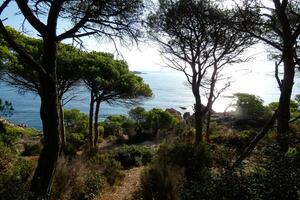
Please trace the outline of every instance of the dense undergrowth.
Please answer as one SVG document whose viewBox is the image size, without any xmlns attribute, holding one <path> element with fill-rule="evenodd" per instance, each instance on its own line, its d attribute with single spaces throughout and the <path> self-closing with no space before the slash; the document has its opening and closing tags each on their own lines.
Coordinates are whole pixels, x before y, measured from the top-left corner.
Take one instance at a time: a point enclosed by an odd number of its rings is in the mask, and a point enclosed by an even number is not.
<svg viewBox="0 0 300 200">
<path fill-rule="evenodd" d="M 296 121 L 291 126 L 289 150 L 285 155 L 279 151 L 276 142 L 276 132 L 273 128 L 259 143 L 250 156 L 245 159 L 241 166 L 232 172 L 228 173 L 233 163 L 241 154 L 257 134 L 261 127 L 271 114 L 275 103 L 265 106 L 256 97 L 239 94 L 239 102 L 237 100 L 238 114 L 228 117 L 212 119 L 209 142 L 205 141 L 197 145 L 193 144 L 194 134 L 193 119 L 183 119 L 173 110 L 165 111 L 158 109 L 147 111 L 142 108 L 136 108 L 130 111 L 128 116 L 116 115 L 108 117 L 105 121 L 98 123 L 101 136 L 98 147 L 92 150 L 88 148 L 87 125 L 89 117 L 77 110 L 66 111 L 65 118 L 67 146 L 60 158 L 57 168 L 51 195 L 51 199 L 55 200 L 60 199 L 88 200 L 98 198 L 105 189 L 122 183 L 125 171 L 134 167 L 145 166 L 141 176 L 140 184 L 133 196 L 133 200 L 196 200 L 201 199 L 213 200 L 226 199 L 230 200 L 257 199 L 286 199 L 293 200 L 299 199 L 300 183 L 300 123 Z M 1 121 L 0 142 L 0 199 L 8 199 L 25 200 L 29 198 L 28 190 L 43 142 L 41 135 L 36 130 L 17 126 Z M 292 115 L 296 117 L 299 113 L 298 107 L 292 109 Z M 154 146 L 146 147 L 143 142 L 151 140 Z M 263 107 L 263 112 L 255 111 Z"/>
</svg>

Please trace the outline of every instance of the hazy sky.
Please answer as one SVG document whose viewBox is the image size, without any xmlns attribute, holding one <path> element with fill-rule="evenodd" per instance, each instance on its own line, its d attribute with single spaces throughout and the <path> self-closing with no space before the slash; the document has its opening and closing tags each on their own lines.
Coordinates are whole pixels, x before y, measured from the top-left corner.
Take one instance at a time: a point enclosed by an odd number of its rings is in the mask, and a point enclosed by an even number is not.
<svg viewBox="0 0 300 200">
<path fill-rule="evenodd" d="M 141 43 L 137 46 L 135 45 L 131 45 L 123 46 L 117 43 L 118 50 L 119 54 L 116 52 L 116 48 L 113 44 L 106 41 L 98 41 L 92 37 L 83 37 L 84 45 L 87 50 L 101 51 L 113 53 L 119 58 L 124 58 L 128 63 L 131 70 L 149 71 L 172 70 L 165 67 L 158 50 L 159 49 L 153 42 Z M 268 61 L 267 56 L 264 45 L 257 45 L 250 49 L 247 54 L 248 55 L 253 57 L 252 62 L 240 64 L 235 68 L 239 69 L 241 65 L 249 67 L 253 65 L 260 65 L 263 67 L 263 71 L 269 71 L 273 66 L 273 62 Z M 10 5 L 1 16 L 1 19 L 8 18 L 3 22 L 7 25 L 11 26 L 20 31 L 22 30 L 22 23 L 24 18 L 20 15 L 16 15 L 18 9 L 14 2 L 10 4 Z M 38 37 L 37 33 L 36 33 L 28 23 L 25 23 L 25 29 L 28 31 L 27 34 L 33 37 Z M 69 25 L 63 22 L 60 22 L 58 28 L 59 26 L 59 31 L 67 30 Z"/>
</svg>

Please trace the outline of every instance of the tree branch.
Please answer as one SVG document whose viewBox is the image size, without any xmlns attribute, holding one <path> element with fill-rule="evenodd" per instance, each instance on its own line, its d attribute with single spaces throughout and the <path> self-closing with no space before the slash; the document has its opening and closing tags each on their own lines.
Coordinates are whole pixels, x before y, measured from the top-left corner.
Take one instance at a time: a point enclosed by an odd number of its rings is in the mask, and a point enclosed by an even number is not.
<svg viewBox="0 0 300 200">
<path fill-rule="evenodd" d="M 23 15 L 28 21 L 39 33 L 43 35 L 47 33 L 47 29 L 46 25 L 41 22 L 33 13 L 29 7 L 27 3 L 27 1 L 23 0 L 15 0 Z"/>
</svg>

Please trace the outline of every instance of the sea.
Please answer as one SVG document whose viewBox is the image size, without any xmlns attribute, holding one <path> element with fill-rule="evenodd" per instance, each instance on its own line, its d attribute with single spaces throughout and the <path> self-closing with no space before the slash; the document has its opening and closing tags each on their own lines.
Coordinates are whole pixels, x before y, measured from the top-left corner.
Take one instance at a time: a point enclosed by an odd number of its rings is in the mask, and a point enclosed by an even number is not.
<svg viewBox="0 0 300 200">
<path fill-rule="evenodd" d="M 142 77 L 147 84 L 149 84 L 154 94 L 152 98 L 143 100 L 139 105 L 105 104 L 101 105 L 100 115 L 100 119 L 103 120 L 109 115 L 120 114 L 126 115 L 130 109 L 136 106 L 141 106 L 149 110 L 153 108 L 174 108 L 182 113 L 187 112 L 193 112 L 194 99 L 189 85 L 186 80 L 186 77 L 180 72 L 162 69 L 157 71 L 142 71 L 138 75 Z M 229 105 L 233 103 L 233 94 L 239 92 L 254 94 L 258 96 L 267 104 L 274 101 L 278 101 L 279 97 L 279 91 L 272 67 L 266 68 L 260 66 L 232 69 L 226 72 L 226 77 L 230 77 L 230 86 L 222 93 L 213 106 L 213 110 L 219 112 L 223 112 Z M 9 86 L 4 83 L 0 83 L 0 98 L 12 102 L 14 109 L 13 115 L 7 118 L 13 123 L 21 124 L 41 130 L 41 122 L 39 114 L 40 102 L 40 98 L 35 94 L 27 92 L 25 94 Z M 83 86 L 76 91 L 76 97 L 64 106 L 67 109 L 77 109 L 87 114 L 89 110 L 89 93 Z M 297 73 L 295 80 L 293 95 L 300 94 L 300 77 Z M 224 80 L 219 87 L 222 88 L 225 84 Z M 205 94 L 203 98 L 205 99 Z"/>
</svg>

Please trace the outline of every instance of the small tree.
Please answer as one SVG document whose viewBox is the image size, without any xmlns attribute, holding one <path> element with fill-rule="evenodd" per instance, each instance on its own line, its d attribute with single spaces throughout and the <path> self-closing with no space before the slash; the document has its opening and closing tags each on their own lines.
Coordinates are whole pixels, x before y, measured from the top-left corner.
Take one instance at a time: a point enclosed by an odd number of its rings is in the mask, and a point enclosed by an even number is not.
<svg viewBox="0 0 300 200">
<path fill-rule="evenodd" d="M 206 0 L 202 1 L 190 0 L 178 0 L 174 1 L 168 0 L 161 0 L 159 3 L 159 9 L 153 14 L 149 15 L 149 25 L 151 38 L 158 42 L 161 47 L 161 52 L 166 60 L 168 66 L 183 73 L 191 87 L 195 100 L 195 124 L 196 132 L 195 143 L 202 142 L 202 137 L 203 121 L 206 113 L 211 110 L 213 104 L 221 93 L 229 85 L 225 84 L 217 91 L 217 83 L 222 77 L 221 71 L 226 65 L 243 61 L 239 56 L 248 46 L 252 44 L 252 40 L 243 33 L 233 29 L 229 21 L 234 14 L 233 11 L 219 8 L 218 5 Z M 203 106 L 203 96 L 207 96 L 207 104 Z"/>
<path fill-rule="evenodd" d="M 139 102 L 142 97 L 152 97 L 152 92 L 148 85 L 144 83 L 142 78 L 129 71 L 127 64 L 124 61 L 114 60 L 113 55 L 102 53 L 92 52 L 90 53 L 86 53 L 85 57 L 86 59 L 82 64 L 83 76 L 84 81 L 91 94 L 90 101 L 90 110 L 89 115 L 90 119 L 89 124 L 89 138 L 90 146 L 93 147 L 97 144 L 99 135 L 98 128 L 98 121 L 101 103 L 106 102 L 111 104 L 113 103 L 117 103 L 134 104 Z M 92 125 L 94 120 L 94 126 Z"/>
</svg>

